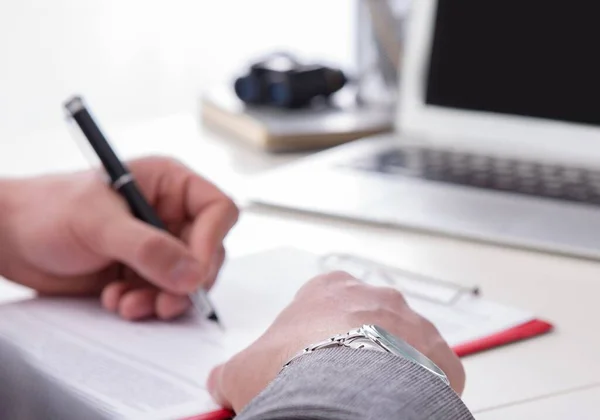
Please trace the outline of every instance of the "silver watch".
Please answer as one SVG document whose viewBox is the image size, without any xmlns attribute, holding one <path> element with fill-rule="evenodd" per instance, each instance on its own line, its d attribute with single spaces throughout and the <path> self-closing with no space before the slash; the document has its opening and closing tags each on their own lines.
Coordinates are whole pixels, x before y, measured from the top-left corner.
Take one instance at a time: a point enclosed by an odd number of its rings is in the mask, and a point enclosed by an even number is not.
<svg viewBox="0 0 600 420">
<path fill-rule="evenodd" d="M 331 337 L 326 340 L 310 345 L 294 356 L 282 367 L 285 368 L 298 358 L 306 354 L 322 349 L 338 347 L 347 347 L 355 349 L 365 349 L 391 353 L 404 358 L 423 367 L 449 385 L 449 381 L 446 375 L 437 365 L 424 355 L 404 341 L 396 337 L 380 327 L 373 325 L 363 325 L 362 327 L 352 330 L 345 334 L 342 334 Z"/>
</svg>

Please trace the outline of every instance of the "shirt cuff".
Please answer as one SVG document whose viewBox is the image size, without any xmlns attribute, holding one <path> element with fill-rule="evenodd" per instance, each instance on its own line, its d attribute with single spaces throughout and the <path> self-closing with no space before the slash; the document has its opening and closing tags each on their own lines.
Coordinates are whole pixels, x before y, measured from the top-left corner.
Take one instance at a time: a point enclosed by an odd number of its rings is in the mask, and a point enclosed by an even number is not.
<svg viewBox="0 0 600 420">
<path fill-rule="evenodd" d="M 442 380 L 418 364 L 393 354 L 370 350 L 341 348 L 322 349 L 300 357 L 280 373 L 271 384 L 240 413 L 238 420 L 315 419 L 391 419 L 400 418 L 404 420 L 474 419 L 458 395 Z"/>
</svg>

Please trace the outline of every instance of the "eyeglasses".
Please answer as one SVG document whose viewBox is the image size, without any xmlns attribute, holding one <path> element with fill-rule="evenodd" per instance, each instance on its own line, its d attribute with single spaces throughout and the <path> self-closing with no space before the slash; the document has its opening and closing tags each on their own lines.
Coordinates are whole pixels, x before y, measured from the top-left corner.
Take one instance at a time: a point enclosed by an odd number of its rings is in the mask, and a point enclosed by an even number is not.
<svg viewBox="0 0 600 420">
<path fill-rule="evenodd" d="M 465 295 L 480 295 L 480 287 L 469 287 L 405 270 L 396 267 L 392 267 L 375 261 L 349 254 L 339 253 L 333 253 L 322 256 L 320 260 L 320 268 L 324 271 L 345 271 L 362 281 L 377 286 L 387 286 L 396 288 L 407 296 L 445 305 L 452 305 Z"/>
</svg>

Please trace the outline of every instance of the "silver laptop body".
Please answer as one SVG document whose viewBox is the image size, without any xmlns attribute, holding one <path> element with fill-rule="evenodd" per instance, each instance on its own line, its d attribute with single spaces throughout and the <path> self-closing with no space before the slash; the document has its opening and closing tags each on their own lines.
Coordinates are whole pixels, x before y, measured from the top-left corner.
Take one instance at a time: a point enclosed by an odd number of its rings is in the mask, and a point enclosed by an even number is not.
<svg viewBox="0 0 600 420">
<path fill-rule="evenodd" d="M 421 0 L 413 2 L 403 63 L 395 131 L 387 135 L 364 139 L 313 155 L 259 176 L 251 185 L 249 198 L 255 203 L 394 227 L 411 228 L 500 244 L 594 258 L 600 257 L 600 61 L 594 52 L 600 29 L 593 21 L 592 5 L 574 8 L 566 7 L 564 2 L 545 2 L 544 10 L 524 2 L 482 2 L 475 0 Z"/>
</svg>

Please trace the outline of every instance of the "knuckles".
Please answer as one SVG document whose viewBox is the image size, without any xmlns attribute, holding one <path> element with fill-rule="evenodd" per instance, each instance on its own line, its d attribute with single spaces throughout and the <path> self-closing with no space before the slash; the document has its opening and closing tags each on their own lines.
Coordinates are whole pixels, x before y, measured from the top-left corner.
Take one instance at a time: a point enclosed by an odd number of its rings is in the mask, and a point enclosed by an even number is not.
<svg viewBox="0 0 600 420">
<path fill-rule="evenodd" d="M 307 282 L 303 289 L 314 290 L 319 291 L 335 289 L 339 291 L 339 289 L 361 283 L 357 279 L 350 274 L 344 271 L 332 271 L 327 273 L 317 276 Z"/>
<path fill-rule="evenodd" d="M 383 317 L 387 319 L 400 316 L 399 314 L 406 310 L 408 306 L 402 293 L 393 287 L 380 287 L 366 284 L 345 271 L 333 271 L 318 276 L 310 280 L 299 290 L 297 297 L 310 300 L 321 300 L 326 299 L 333 305 L 335 301 L 343 306 L 337 309 L 347 313 L 357 312 L 361 316 L 368 314 L 372 317 Z"/>
<path fill-rule="evenodd" d="M 404 295 L 398 290 L 394 288 L 390 287 L 380 287 L 378 292 L 381 296 L 383 300 L 388 301 L 395 306 L 401 307 L 406 305 L 406 301 Z"/>
<path fill-rule="evenodd" d="M 184 165 L 181 161 L 173 157 L 159 156 L 148 156 L 146 157 L 138 158 L 130 160 L 128 163 L 133 172 L 143 167 L 162 168 L 172 168 L 183 167 Z"/>
<path fill-rule="evenodd" d="M 318 277 L 315 279 L 319 279 L 323 282 L 332 283 L 339 283 L 358 282 L 358 280 L 348 272 L 340 270 L 335 270 L 337 271 L 332 271 Z"/>
<path fill-rule="evenodd" d="M 240 214 L 240 210 L 239 208 L 231 198 L 227 196 L 225 196 L 224 205 L 223 203 L 225 213 L 228 214 L 231 219 L 231 224 L 234 225 L 238 222 Z"/>
</svg>

